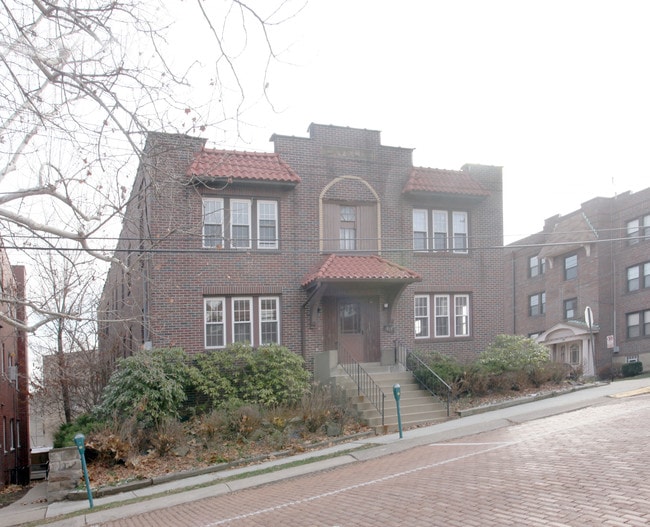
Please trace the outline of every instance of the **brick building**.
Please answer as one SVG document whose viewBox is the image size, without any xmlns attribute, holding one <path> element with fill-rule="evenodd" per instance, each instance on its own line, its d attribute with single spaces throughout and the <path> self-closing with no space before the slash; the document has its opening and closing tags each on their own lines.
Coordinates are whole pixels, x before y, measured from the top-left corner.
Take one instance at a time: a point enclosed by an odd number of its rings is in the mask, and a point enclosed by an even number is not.
<svg viewBox="0 0 650 527">
<path fill-rule="evenodd" d="M 308 137 L 273 135 L 274 153 L 237 152 L 206 149 L 204 140 L 182 135 L 150 134 L 140 163 L 115 255 L 123 262 L 110 268 L 99 308 L 100 349 L 123 357 L 142 347 L 180 346 L 190 353 L 219 350 L 235 340 L 255 344 L 277 342 L 302 355 L 311 369 L 315 353 L 336 348 L 363 362 L 375 362 L 392 355 L 396 339 L 411 348 L 435 350 L 469 361 L 503 330 L 502 243 L 502 179 L 500 167 L 467 164 L 457 171 L 413 167 L 411 149 L 383 146 L 377 131 L 311 124 Z"/>
<path fill-rule="evenodd" d="M 609 376 L 611 369 L 623 363 L 641 360 L 647 368 L 650 364 L 650 188 L 634 193 L 629 192 L 610 198 L 595 198 L 582 204 L 580 209 L 564 216 L 557 216 L 547 219 L 542 231 L 508 246 L 505 262 L 507 332 L 532 336 L 550 347 L 552 359 L 581 369 L 585 375 Z M 591 329 L 585 311 L 588 306 L 591 312 Z"/>
<path fill-rule="evenodd" d="M 0 321 L 0 417 L 2 429 L 0 439 L 0 488 L 10 483 L 29 484 L 30 446 L 29 442 L 28 371 L 27 341 L 25 332 Z M 11 266 L 4 248 L 0 248 L 0 281 L 3 299 L 0 308 L 8 317 L 26 321 L 25 308 L 15 301 L 24 299 L 25 287 L 25 268 L 21 266 Z"/>
</svg>

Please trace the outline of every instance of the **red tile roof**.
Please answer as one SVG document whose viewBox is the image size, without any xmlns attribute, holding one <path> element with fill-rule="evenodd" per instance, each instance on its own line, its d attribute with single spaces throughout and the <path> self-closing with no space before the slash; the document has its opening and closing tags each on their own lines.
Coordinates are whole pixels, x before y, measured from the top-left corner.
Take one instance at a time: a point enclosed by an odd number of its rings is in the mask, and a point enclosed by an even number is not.
<svg viewBox="0 0 650 527">
<path fill-rule="evenodd" d="M 489 196 L 489 192 L 482 188 L 480 184 L 467 172 L 450 170 L 415 167 L 412 171 L 406 184 L 403 189 L 403 193 L 418 192 L 426 192 L 446 194 L 457 194 L 479 196 Z"/>
<path fill-rule="evenodd" d="M 201 178 L 231 178 L 237 180 L 243 180 L 277 182 L 296 184 L 300 182 L 300 178 L 276 153 L 264 153 L 229 151 L 204 149 L 195 156 L 187 172 L 187 176 Z"/>
<path fill-rule="evenodd" d="M 302 284 L 303 288 L 316 281 L 336 281 L 345 280 L 368 281 L 380 280 L 413 282 L 422 280 L 420 275 L 406 268 L 375 255 L 360 256 L 350 255 L 340 255 L 332 254 L 314 271 L 310 273 L 303 278 Z"/>
</svg>

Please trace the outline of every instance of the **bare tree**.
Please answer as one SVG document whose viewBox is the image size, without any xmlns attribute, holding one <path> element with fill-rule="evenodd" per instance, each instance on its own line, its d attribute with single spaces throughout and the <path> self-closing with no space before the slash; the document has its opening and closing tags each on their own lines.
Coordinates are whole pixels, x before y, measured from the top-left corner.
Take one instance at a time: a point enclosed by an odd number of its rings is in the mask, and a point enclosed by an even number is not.
<svg viewBox="0 0 650 527">
<path fill-rule="evenodd" d="M 0 0 L 0 133 L 0 215 L 0 231 L 6 248 L 31 252 L 44 249 L 65 255 L 77 250 L 101 262 L 112 261 L 113 233 L 127 200 L 127 188 L 147 130 L 203 133 L 240 121 L 250 97 L 265 98 L 269 67 L 279 57 L 272 45 L 273 33 L 286 19 L 301 11 L 287 0 L 260 3 L 254 7 L 240 0 L 222 2 L 142 0 Z M 31 332 L 46 323 L 72 317 L 59 305 L 42 304 L 28 297 L 28 306 L 35 315 L 27 325 L 3 315 L 1 321 Z M 174 33 L 174 17 L 190 22 L 186 33 Z M 17 300 L 3 297 L 5 303 Z"/>
<path fill-rule="evenodd" d="M 101 281 L 92 260 L 78 252 L 62 255 L 53 251 L 37 254 L 33 267 L 38 270 L 39 291 L 34 293 L 33 301 L 44 311 L 51 313 L 49 322 L 42 325 L 33 339 L 32 348 L 42 360 L 42 367 L 39 374 L 33 376 L 32 383 L 36 389 L 35 393 L 49 413 L 59 414 L 64 422 L 69 423 L 80 413 L 87 412 L 99 402 L 102 388 L 106 383 L 112 367 L 98 355 L 96 343 L 96 323 L 95 319 L 96 301 Z M 53 319 L 54 314 L 60 315 Z"/>
</svg>

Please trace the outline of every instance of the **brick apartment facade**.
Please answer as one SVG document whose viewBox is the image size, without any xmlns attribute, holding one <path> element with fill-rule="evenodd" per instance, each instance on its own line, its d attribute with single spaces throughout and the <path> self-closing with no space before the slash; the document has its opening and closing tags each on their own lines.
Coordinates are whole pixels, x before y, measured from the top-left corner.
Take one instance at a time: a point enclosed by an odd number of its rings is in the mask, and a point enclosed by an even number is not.
<svg viewBox="0 0 650 527">
<path fill-rule="evenodd" d="M 547 219 L 542 231 L 508 246 L 505 259 L 506 296 L 509 300 L 506 309 L 506 332 L 533 336 L 551 348 L 552 359 L 582 369 L 584 374 L 606 377 L 622 363 L 641 360 L 646 370 L 650 365 L 650 188 L 634 193 L 629 192 L 610 198 L 595 198 L 582 204 L 580 209 L 564 216 L 557 216 Z M 592 318 L 591 332 L 585 316 L 586 307 L 591 308 Z"/>
<path fill-rule="evenodd" d="M 123 262 L 110 268 L 99 307 L 100 349 L 124 357 L 143 347 L 181 346 L 190 354 L 220 350 L 233 341 L 248 341 L 255 345 L 275 341 L 302 355 L 310 369 L 316 353 L 337 348 L 362 362 L 374 362 L 392 353 L 396 339 L 413 349 L 434 350 L 470 361 L 504 330 L 502 262 L 502 178 L 500 166 L 466 165 L 457 171 L 413 167 L 411 149 L 381 145 L 378 131 L 311 124 L 308 137 L 273 135 L 274 153 L 234 152 L 206 149 L 202 139 L 179 135 L 150 133 L 135 181 L 115 255 Z"/>
<path fill-rule="evenodd" d="M 29 441 L 28 370 L 27 341 L 25 333 L 3 322 L 0 326 L 0 416 L 2 429 L 0 439 L 0 488 L 10 483 L 29 484 L 30 446 Z M 11 266 L 5 250 L 0 248 L 0 281 L 4 298 L 9 300 L 2 303 L 0 307 L 6 314 L 19 320 L 26 320 L 25 308 L 17 305 L 14 301 L 24 299 L 25 287 L 25 268 L 21 266 Z"/>
</svg>

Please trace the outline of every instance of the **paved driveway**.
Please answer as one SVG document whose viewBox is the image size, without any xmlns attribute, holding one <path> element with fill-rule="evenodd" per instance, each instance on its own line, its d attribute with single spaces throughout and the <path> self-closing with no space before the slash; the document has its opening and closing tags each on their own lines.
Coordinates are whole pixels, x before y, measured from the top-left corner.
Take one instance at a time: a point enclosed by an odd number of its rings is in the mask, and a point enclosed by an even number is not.
<svg viewBox="0 0 650 527">
<path fill-rule="evenodd" d="M 323 472 L 218 496 L 103 524 L 107 526 L 202 526 L 265 526 L 340 527 L 363 526 L 556 526 L 650 525 L 650 394 L 620 399 L 609 399 L 603 404 L 446 442 L 433 443 Z"/>
</svg>

